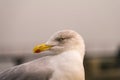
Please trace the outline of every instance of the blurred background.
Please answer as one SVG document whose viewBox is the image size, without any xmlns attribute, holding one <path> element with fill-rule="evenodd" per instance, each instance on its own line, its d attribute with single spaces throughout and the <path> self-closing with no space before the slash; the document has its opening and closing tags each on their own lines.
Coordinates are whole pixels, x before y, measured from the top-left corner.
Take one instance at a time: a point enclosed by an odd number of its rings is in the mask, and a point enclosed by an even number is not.
<svg viewBox="0 0 120 80">
<path fill-rule="evenodd" d="M 35 45 L 46 41 L 54 32 L 65 29 L 72 29 L 76 31 L 82 35 L 85 41 L 86 45 L 86 52 L 84 65 L 85 65 L 86 76 L 86 80 L 120 80 L 120 26 L 120 0 L 0 0 L 0 71 L 2 71 L 15 65 L 18 65 L 25 62 L 30 61 L 34 59 L 39 58 L 39 55 L 32 54 L 32 50 Z"/>
</svg>

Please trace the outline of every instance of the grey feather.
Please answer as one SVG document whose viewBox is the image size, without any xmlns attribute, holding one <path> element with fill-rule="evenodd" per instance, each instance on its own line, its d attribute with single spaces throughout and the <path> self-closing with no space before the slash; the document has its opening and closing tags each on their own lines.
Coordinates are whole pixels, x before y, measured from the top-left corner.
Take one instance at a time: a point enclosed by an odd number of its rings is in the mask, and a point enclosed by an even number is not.
<svg viewBox="0 0 120 80">
<path fill-rule="evenodd" d="M 17 66 L 11 68 L 4 71 L 0 73 L 0 80 L 49 80 L 52 75 L 53 71 L 50 67 L 49 69 L 48 62 L 50 60 L 47 60 L 51 58 L 49 57 L 45 57 L 38 59 L 24 64 Z"/>
</svg>

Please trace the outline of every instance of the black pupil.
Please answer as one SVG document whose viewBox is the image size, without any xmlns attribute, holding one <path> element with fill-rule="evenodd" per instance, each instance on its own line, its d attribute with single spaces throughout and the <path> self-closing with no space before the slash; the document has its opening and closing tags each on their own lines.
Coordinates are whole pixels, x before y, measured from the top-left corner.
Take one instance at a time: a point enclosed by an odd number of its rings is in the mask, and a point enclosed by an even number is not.
<svg viewBox="0 0 120 80">
<path fill-rule="evenodd" d="M 59 38 L 56 40 L 61 41 L 65 40 L 63 39 L 65 38 Z"/>
</svg>

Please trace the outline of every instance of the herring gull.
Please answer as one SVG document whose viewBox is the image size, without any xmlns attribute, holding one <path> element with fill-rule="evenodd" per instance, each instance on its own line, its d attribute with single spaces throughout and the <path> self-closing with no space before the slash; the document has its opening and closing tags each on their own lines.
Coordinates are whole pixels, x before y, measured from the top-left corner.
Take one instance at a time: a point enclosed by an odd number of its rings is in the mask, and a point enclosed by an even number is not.
<svg viewBox="0 0 120 80">
<path fill-rule="evenodd" d="M 85 47 L 83 38 L 76 32 L 72 30 L 62 30 L 57 32 L 45 43 L 35 46 L 34 51 L 34 53 L 40 53 L 40 55 L 44 55 L 40 58 L 26 63 L 16 66 L 15 66 L 0 73 L 0 80 L 85 80 L 84 71 L 83 61 L 85 52 Z"/>
</svg>

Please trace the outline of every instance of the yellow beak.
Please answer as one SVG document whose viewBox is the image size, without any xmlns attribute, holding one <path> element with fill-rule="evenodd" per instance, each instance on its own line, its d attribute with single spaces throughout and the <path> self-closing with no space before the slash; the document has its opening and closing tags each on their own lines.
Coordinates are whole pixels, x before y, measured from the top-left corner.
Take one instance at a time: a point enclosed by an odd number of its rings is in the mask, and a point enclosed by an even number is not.
<svg viewBox="0 0 120 80">
<path fill-rule="evenodd" d="M 45 51 L 51 48 L 53 46 L 47 45 L 43 43 L 43 44 L 38 45 L 34 47 L 33 52 L 35 53 L 39 53 L 43 51 Z"/>
</svg>

